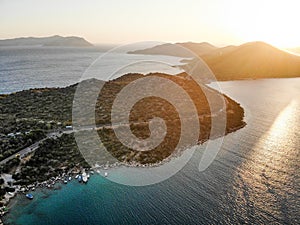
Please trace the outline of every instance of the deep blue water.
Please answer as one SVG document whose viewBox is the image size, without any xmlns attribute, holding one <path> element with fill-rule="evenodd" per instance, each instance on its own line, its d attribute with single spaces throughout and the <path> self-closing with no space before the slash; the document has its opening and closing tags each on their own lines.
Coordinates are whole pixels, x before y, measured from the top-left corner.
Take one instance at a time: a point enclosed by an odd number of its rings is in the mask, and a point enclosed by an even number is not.
<svg viewBox="0 0 300 225">
<path fill-rule="evenodd" d="M 210 167 L 203 172 L 198 171 L 199 160 L 203 150 L 203 146 L 199 146 L 192 160 L 178 173 L 169 179 L 154 185 L 142 187 L 133 187 L 116 184 L 98 175 L 93 176 L 86 186 L 74 181 L 66 185 L 62 185 L 62 189 L 54 191 L 44 190 L 34 193 L 35 197 L 33 201 L 26 200 L 23 196 L 19 196 L 17 202 L 6 217 L 6 222 L 13 224 L 113 224 L 299 224 L 299 196 L 300 184 L 299 180 L 300 112 L 300 78 L 294 79 L 278 79 L 247 81 L 221 82 L 222 91 L 241 104 L 245 110 L 247 126 L 240 130 L 226 136 L 220 151 Z"/>
</svg>

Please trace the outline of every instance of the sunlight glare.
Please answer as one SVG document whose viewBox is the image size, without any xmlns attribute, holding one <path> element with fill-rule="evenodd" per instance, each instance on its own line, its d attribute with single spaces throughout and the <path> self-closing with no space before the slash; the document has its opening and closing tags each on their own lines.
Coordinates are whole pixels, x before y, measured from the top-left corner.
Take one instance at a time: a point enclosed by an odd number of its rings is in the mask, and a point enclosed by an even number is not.
<svg viewBox="0 0 300 225">
<path fill-rule="evenodd" d="M 233 33 L 245 42 L 252 41 L 263 41 L 279 47 L 293 47 L 299 45 L 300 33 L 297 27 L 295 27 L 296 21 L 300 21 L 300 15 L 298 11 L 299 7 L 295 6 L 300 5 L 300 1 L 296 2 L 291 0 L 283 1 L 273 1 L 265 0 L 267 1 L 254 0 L 249 2 L 241 1 L 235 1 L 230 5 L 233 10 L 233 13 L 228 13 L 227 17 L 225 17 L 224 26 L 228 26 L 232 33 Z"/>
</svg>

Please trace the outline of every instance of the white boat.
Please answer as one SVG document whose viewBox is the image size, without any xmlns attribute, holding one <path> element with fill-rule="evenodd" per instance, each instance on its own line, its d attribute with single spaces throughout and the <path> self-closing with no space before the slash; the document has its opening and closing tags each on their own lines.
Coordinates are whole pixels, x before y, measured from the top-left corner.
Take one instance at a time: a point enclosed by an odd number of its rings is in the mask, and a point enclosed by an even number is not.
<svg viewBox="0 0 300 225">
<path fill-rule="evenodd" d="M 78 179 L 79 175 L 78 173 L 75 177 L 75 179 Z"/>
<path fill-rule="evenodd" d="M 108 175 L 107 171 L 106 173 L 105 171 L 104 176 L 107 177 Z"/>
<path fill-rule="evenodd" d="M 71 181 L 72 177 L 71 176 L 67 179 L 70 181 Z"/>
<path fill-rule="evenodd" d="M 84 183 L 87 183 L 88 179 L 87 176 L 83 176 L 82 179 Z"/>
<path fill-rule="evenodd" d="M 83 171 L 82 176 L 82 180 L 85 184 L 88 180 L 88 174 L 84 171 Z"/>
</svg>

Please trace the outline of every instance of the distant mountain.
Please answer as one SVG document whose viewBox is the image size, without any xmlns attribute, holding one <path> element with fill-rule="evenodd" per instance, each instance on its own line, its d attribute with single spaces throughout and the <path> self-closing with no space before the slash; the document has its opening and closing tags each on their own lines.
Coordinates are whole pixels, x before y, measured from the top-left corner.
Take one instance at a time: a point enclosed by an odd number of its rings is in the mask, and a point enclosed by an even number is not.
<svg viewBox="0 0 300 225">
<path fill-rule="evenodd" d="M 260 78 L 299 77 L 300 75 L 300 56 L 295 55 L 278 49 L 270 45 L 263 42 L 252 42 L 237 46 L 229 46 L 221 48 L 218 48 L 206 42 L 200 43 L 192 43 L 189 42 L 185 43 L 177 43 L 180 45 L 188 49 L 188 50 L 182 50 L 178 51 L 178 48 L 172 44 L 159 45 L 152 48 L 130 52 L 133 54 L 153 54 L 170 55 L 182 57 L 191 56 L 189 49 L 190 50 L 200 57 L 205 61 L 216 76 L 218 80 L 254 79 Z"/>
<path fill-rule="evenodd" d="M 128 52 L 130 54 L 139 54 L 162 55 L 166 55 L 182 57 L 191 57 L 192 53 L 191 55 L 190 50 L 197 54 L 198 55 L 203 55 L 207 54 L 212 51 L 217 49 L 218 48 L 206 42 L 198 43 L 188 42 L 184 42 L 186 43 L 177 43 L 175 44 L 177 45 L 172 44 L 168 43 L 160 45 L 155 46 L 151 48 L 140 50 L 139 50 Z M 176 45 L 182 46 L 183 48 L 176 47 Z"/>
<path fill-rule="evenodd" d="M 83 38 L 74 36 L 66 37 L 64 37 L 57 35 L 49 37 L 43 37 L 39 38 L 35 37 L 25 37 L 10 39 L 0 40 L 0 46 L 54 46 L 73 47 L 86 47 L 93 46 L 92 44 L 87 41 Z"/>
<path fill-rule="evenodd" d="M 216 76 L 218 80 L 248 79 L 267 78 L 296 77 L 300 77 L 300 57 L 278 49 L 268 44 L 261 42 L 250 42 L 252 43 L 247 43 L 240 46 L 229 49 L 221 54 L 203 56 L 204 60 L 212 70 Z"/>
</svg>

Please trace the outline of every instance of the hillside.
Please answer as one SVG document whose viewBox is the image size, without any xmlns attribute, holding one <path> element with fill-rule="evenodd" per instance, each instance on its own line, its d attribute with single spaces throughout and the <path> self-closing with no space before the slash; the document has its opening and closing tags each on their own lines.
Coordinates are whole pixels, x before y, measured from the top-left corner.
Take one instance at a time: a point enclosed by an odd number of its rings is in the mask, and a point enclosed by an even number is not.
<svg viewBox="0 0 300 225">
<path fill-rule="evenodd" d="M 300 76 L 300 57 L 288 53 L 280 50 L 272 46 L 262 42 L 250 42 L 237 47 L 232 48 L 228 51 L 225 51 L 221 54 L 203 56 L 204 60 L 212 70 L 216 76 L 218 80 L 252 79 L 265 78 L 272 78 L 295 77 Z"/>
<path fill-rule="evenodd" d="M 0 46 L 55 46 L 74 47 L 85 47 L 94 46 L 83 38 L 72 36 L 68 37 L 64 37 L 57 35 L 54 36 L 48 37 L 43 37 L 39 38 L 35 37 L 25 37 L 10 39 L 0 40 Z"/>
<path fill-rule="evenodd" d="M 252 42 L 237 46 L 227 46 L 222 48 L 218 48 L 205 42 L 201 43 L 178 43 L 182 46 L 187 48 L 188 50 L 183 51 L 177 47 L 171 44 L 167 44 L 156 46 L 152 48 L 130 52 L 136 54 L 153 54 L 170 55 L 182 57 L 191 57 L 189 50 L 191 50 L 205 61 L 216 76 L 218 80 L 256 79 L 261 78 L 279 78 L 296 77 L 300 76 L 300 57 L 278 49 L 264 42 Z"/>
<path fill-rule="evenodd" d="M 128 52 L 130 54 L 138 54 L 163 55 L 167 55 L 181 57 L 191 57 L 192 53 L 191 55 L 190 50 L 194 52 L 198 55 L 204 55 L 209 53 L 217 49 L 218 48 L 206 42 L 198 43 L 188 42 L 184 42 L 186 43 L 180 43 L 172 44 L 168 43 L 160 45 L 155 46 L 151 48 L 140 50 L 139 50 Z M 179 48 L 177 45 L 184 47 L 185 48 Z"/>
</svg>

